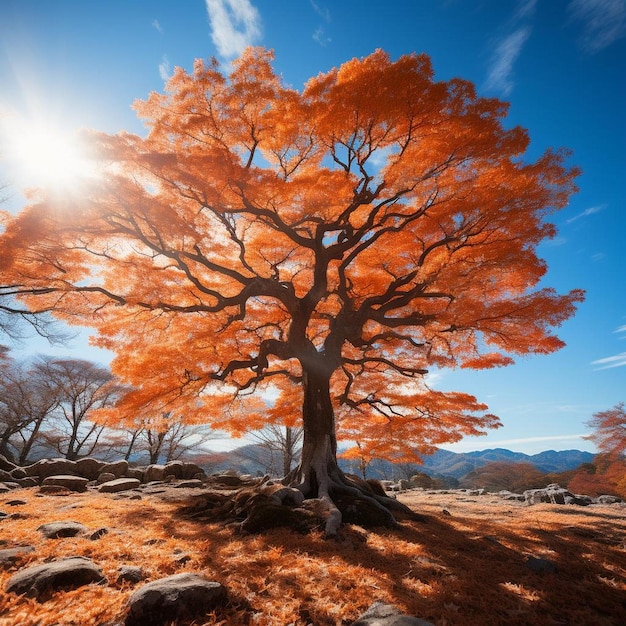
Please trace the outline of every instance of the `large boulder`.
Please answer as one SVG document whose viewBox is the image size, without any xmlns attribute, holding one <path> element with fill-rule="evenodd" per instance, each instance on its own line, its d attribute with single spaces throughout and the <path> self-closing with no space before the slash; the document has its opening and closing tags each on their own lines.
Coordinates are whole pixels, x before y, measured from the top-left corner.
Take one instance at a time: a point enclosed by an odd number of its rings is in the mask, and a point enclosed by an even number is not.
<svg viewBox="0 0 626 626">
<path fill-rule="evenodd" d="M 127 470 L 128 472 L 129 465 L 128 461 L 124 460 L 119 460 L 119 461 L 104 463 L 102 469 L 101 467 L 101 472 L 105 472 L 114 474 L 117 479 L 126 475 Z"/>
<path fill-rule="evenodd" d="M 530 505 L 542 503 L 559 504 L 568 504 L 587 505 L 590 503 L 590 499 L 583 497 L 576 496 L 566 489 L 554 483 L 548 485 L 542 489 L 525 490 L 523 494 L 526 503 Z"/>
<path fill-rule="evenodd" d="M 211 581 L 200 575 L 188 572 L 153 581 L 138 589 L 130 598 L 128 604 L 129 610 L 125 622 L 125 626 L 161 626 L 177 620 L 190 619 L 201 616 L 213 610 L 226 600 L 226 590 L 221 584 Z"/>
<path fill-rule="evenodd" d="M 86 457 L 78 460 L 76 463 L 76 467 L 79 475 L 91 481 L 96 479 L 102 473 L 105 462 L 90 457 Z"/>
<path fill-rule="evenodd" d="M 78 472 L 76 462 L 63 458 L 57 458 L 53 459 L 43 459 L 23 468 L 27 476 L 32 477 L 37 477 L 41 480 L 50 476 L 61 475 L 72 475 L 77 476 Z"/>
<path fill-rule="evenodd" d="M 113 493 L 130 490 L 139 487 L 141 483 L 138 479 L 130 478 L 119 478 L 104 483 L 99 486 L 98 491 L 105 493 Z"/>
<path fill-rule="evenodd" d="M 48 486 L 63 487 L 71 491 L 78 492 L 86 491 L 89 480 L 80 476 L 68 475 L 53 475 L 43 479 L 42 486 L 46 487 Z"/>
<path fill-rule="evenodd" d="M 166 475 L 166 466 L 158 464 L 151 464 L 145 468 L 143 477 L 145 482 L 159 481 L 163 481 Z"/>
<path fill-rule="evenodd" d="M 81 557 L 72 557 L 45 564 L 29 567 L 19 571 L 8 580 L 6 587 L 7 593 L 25 594 L 32 597 L 39 598 L 48 591 L 54 591 L 60 589 L 76 588 L 92 583 L 106 583 L 107 581 L 102 572 L 91 560 Z"/>
</svg>

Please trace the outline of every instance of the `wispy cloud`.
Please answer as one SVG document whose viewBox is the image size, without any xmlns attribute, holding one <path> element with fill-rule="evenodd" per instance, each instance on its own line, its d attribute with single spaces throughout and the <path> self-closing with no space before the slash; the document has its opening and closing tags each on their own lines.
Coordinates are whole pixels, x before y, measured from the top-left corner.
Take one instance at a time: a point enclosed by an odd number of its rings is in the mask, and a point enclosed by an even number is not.
<svg viewBox="0 0 626 626">
<path fill-rule="evenodd" d="M 535 11 L 538 0 L 521 0 L 516 11 L 515 16 L 516 18 L 521 19 L 533 16 Z"/>
<path fill-rule="evenodd" d="M 600 51 L 626 35 L 626 0 L 571 0 L 568 10 L 572 18 L 583 24 L 583 32 L 581 38 L 581 45 L 588 52 L 592 54 Z"/>
<path fill-rule="evenodd" d="M 329 44 L 333 40 L 328 36 L 326 34 L 324 28 L 320 26 L 314 32 L 312 37 L 317 43 L 323 47 Z"/>
<path fill-rule="evenodd" d="M 161 34 L 163 34 L 164 31 L 162 27 L 157 19 L 154 19 L 151 24 L 153 28 L 159 32 Z"/>
<path fill-rule="evenodd" d="M 211 27 L 211 38 L 217 49 L 219 55 L 225 58 L 231 58 L 239 55 L 247 47 L 257 42 L 261 36 L 261 19 L 258 11 L 249 0 L 205 0 Z"/>
<path fill-rule="evenodd" d="M 597 213 L 605 209 L 607 205 L 597 205 L 588 208 L 574 216 L 566 220 L 566 223 L 569 224 L 580 219 L 585 218 L 589 216 Z"/>
<path fill-rule="evenodd" d="M 525 26 L 517 29 L 503 39 L 497 44 L 493 55 L 487 80 L 487 87 L 501 92 L 503 96 L 508 96 L 513 89 L 514 85 L 512 75 L 515 62 L 520 55 L 524 45 L 531 33 L 531 28 Z"/>
<path fill-rule="evenodd" d="M 602 370 L 625 366 L 626 366 L 626 352 L 622 352 L 622 353 L 612 356 L 592 361 L 592 365 L 596 365 L 595 370 Z"/>
<path fill-rule="evenodd" d="M 328 8 L 323 6 L 314 0 L 310 0 L 310 3 L 315 12 L 323 19 L 327 22 L 331 22 L 331 14 Z"/>
<path fill-rule="evenodd" d="M 615 330 L 614 333 L 626 333 L 626 325 L 622 325 Z"/>
<path fill-rule="evenodd" d="M 166 82 L 170 79 L 171 75 L 171 67 L 167 56 L 163 55 L 161 63 L 159 65 L 159 74 L 162 80 Z"/>
<path fill-rule="evenodd" d="M 570 446 L 585 439 L 589 433 L 583 433 L 581 434 L 566 434 L 560 435 L 540 436 L 481 441 L 477 438 L 468 439 L 454 444 L 441 445 L 442 448 L 453 450 L 458 452 L 490 448 L 510 447 L 511 449 L 529 447 L 527 454 L 534 454 L 531 449 L 543 449 L 537 448 L 532 444 L 539 444 L 560 442 L 562 446 Z"/>
</svg>

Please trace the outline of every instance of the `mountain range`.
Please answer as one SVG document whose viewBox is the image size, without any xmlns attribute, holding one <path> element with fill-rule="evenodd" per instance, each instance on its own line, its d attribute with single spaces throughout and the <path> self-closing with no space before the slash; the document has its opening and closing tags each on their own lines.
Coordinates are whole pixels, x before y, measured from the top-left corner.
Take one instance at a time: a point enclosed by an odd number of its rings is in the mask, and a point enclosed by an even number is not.
<svg viewBox="0 0 626 626">
<path fill-rule="evenodd" d="M 367 474 L 368 478 L 391 479 L 409 476 L 413 473 L 421 472 L 434 477 L 459 479 L 475 469 L 492 462 L 529 463 L 544 473 L 557 473 L 577 468 L 582 464 L 591 462 L 595 455 L 589 452 L 577 450 L 554 451 L 550 450 L 531 455 L 500 448 L 463 453 L 457 453 L 439 448 L 434 454 L 423 457 L 423 464 L 396 464 L 376 458 L 368 465 Z M 223 463 L 212 471 L 221 471 L 225 469 L 235 469 L 241 472 L 253 474 L 275 473 L 280 474 L 280 461 L 275 454 L 262 445 L 251 444 L 237 448 L 231 451 Z M 359 474 L 353 461 L 340 459 L 339 464 L 344 471 Z"/>
</svg>

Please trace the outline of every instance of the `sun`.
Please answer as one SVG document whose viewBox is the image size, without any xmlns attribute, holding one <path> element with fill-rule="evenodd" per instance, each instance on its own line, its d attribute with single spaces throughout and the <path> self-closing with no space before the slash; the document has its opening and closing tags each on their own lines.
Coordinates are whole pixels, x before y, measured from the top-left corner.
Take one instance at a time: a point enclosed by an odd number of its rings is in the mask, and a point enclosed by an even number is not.
<svg viewBox="0 0 626 626">
<path fill-rule="evenodd" d="M 13 182 L 21 187 L 30 188 L 36 187 L 49 188 L 57 191 L 70 190 L 83 184 L 96 173 L 94 162 L 89 158 L 84 144 L 80 139 L 77 133 L 52 122 L 11 116 L 2 120 L 2 157 L 8 163 Z"/>
</svg>

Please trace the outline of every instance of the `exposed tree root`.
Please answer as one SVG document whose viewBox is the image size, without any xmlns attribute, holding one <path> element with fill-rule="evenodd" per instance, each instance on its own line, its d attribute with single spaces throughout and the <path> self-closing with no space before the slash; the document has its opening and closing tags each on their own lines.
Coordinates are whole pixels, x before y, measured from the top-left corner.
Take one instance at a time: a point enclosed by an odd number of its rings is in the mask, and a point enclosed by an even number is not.
<svg viewBox="0 0 626 626">
<path fill-rule="evenodd" d="M 324 488 L 318 488 L 317 493 L 306 491 L 302 482 L 287 485 L 265 479 L 235 486 L 208 491 L 194 497 L 182 511 L 185 516 L 197 519 L 236 524 L 243 532 L 258 532 L 277 527 L 288 527 L 299 532 L 309 532 L 315 529 L 323 529 L 327 537 L 335 537 L 343 523 L 357 524 L 366 528 L 398 526 L 398 522 L 392 511 L 413 519 L 420 518 L 407 507 L 396 500 L 386 495 L 379 483 L 372 483 L 339 472 Z"/>
</svg>

